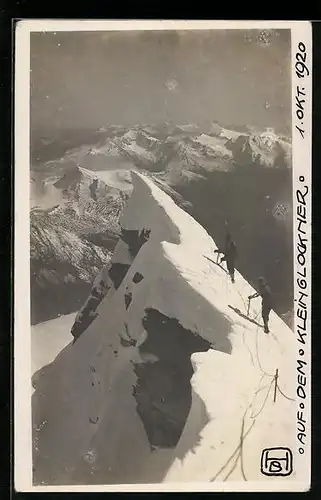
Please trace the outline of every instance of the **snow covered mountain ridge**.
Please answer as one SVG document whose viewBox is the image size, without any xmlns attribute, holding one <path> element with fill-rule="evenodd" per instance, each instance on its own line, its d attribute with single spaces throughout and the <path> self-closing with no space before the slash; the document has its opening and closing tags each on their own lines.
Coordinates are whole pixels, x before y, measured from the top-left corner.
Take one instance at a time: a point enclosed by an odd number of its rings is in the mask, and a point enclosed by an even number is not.
<svg viewBox="0 0 321 500">
<path fill-rule="evenodd" d="M 216 244 L 202 227 L 146 176 L 132 172 L 133 193 L 120 219 L 122 234 L 111 260 L 98 276 L 90 296 L 77 318 L 73 330 L 75 342 L 68 345 L 53 362 L 35 374 L 33 400 L 34 484 L 93 484 L 244 480 L 272 480 L 260 474 L 260 456 L 263 448 L 277 446 L 292 447 L 295 440 L 293 412 L 295 391 L 293 369 L 294 334 L 276 314 L 272 313 L 270 322 L 271 334 L 264 334 L 259 320 L 260 304 L 253 304 L 248 318 L 246 314 L 246 298 L 254 291 L 237 271 L 235 285 L 230 284 L 224 269 L 211 261 Z M 275 387 L 275 373 L 278 368 L 278 383 Z M 278 396 L 273 400 L 273 386 Z"/>
<path fill-rule="evenodd" d="M 143 125 L 127 128 L 112 128 L 97 132 L 97 141 L 92 140 L 90 145 L 83 145 L 67 150 L 60 160 L 56 159 L 45 163 L 41 168 L 49 171 L 53 168 L 63 168 L 72 163 L 77 164 L 89 170 L 106 170 L 132 169 L 145 170 L 153 172 L 171 171 L 175 166 L 176 162 L 182 162 L 187 170 L 203 169 L 212 171 L 218 169 L 228 170 L 234 167 L 258 165 L 262 167 L 289 168 L 291 164 L 291 145 L 290 141 L 269 129 L 261 132 L 246 129 L 242 132 L 230 129 L 214 124 L 209 128 L 197 126 L 190 127 L 163 125 L 164 126 Z"/>
<path fill-rule="evenodd" d="M 288 311 L 291 306 L 292 294 L 291 259 L 284 259 L 285 252 L 291 247 L 288 224 L 280 231 L 275 222 L 274 214 L 278 206 L 291 206 L 291 141 L 271 130 L 261 131 L 245 126 L 236 130 L 217 123 L 205 125 L 178 125 L 164 123 L 160 124 L 142 124 L 131 127 L 111 126 L 94 131 L 74 130 L 61 130 L 59 136 L 50 138 L 50 133 L 39 150 L 34 146 L 31 185 L 31 197 L 33 226 L 41 222 L 40 232 L 48 221 L 48 232 L 56 222 L 77 237 L 88 239 L 102 250 L 113 250 L 115 238 L 119 235 L 119 213 L 132 190 L 131 171 L 138 171 L 148 176 L 180 206 L 194 216 L 221 245 L 222 239 L 221 229 L 227 221 L 238 244 L 242 245 L 240 264 L 244 276 L 253 284 L 257 271 L 254 260 L 262 265 L 273 289 L 278 295 L 277 301 L 280 315 Z M 54 306 L 52 311 L 42 314 L 46 309 L 41 299 L 44 286 L 33 295 L 34 322 L 77 310 L 78 300 L 65 309 L 50 281 L 43 276 L 42 282 L 48 291 L 46 301 Z M 50 240 L 40 237 L 42 275 L 47 274 L 47 253 L 51 253 Z M 35 211 L 48 210 L 45 221 L 34 217 Z M 232 210 L 242 196 L 247 198 L 247 204 Z M 85 282 L 79 280 L 85 295 L 80 292 L 82 303 L 87 295 Z M 268 258 L 265 249 L 267 244 L 272 249 Z M 86 226 L 83 231 L 77 230 L 81 225 Z M 91 248 L 91 253 L 94 260 L 95 249 Z M 67 252 L 63 260 L 68 264 Z M 63 281 L 65 277 L 63 272 L 59 279 Z M 36 238 L 31 245 L 38 244 Z"/>
</svg>

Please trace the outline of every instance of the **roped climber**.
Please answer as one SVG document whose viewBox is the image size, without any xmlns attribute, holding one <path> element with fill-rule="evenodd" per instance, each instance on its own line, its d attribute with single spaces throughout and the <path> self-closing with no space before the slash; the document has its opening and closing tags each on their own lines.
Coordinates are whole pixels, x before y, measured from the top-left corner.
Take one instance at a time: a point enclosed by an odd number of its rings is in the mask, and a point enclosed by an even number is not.
<svg viewBox="0 0 321 500">
<path fill-rule="evenodd" d="M 223 253 L 223 257 L 221 257 L 220 262 L 221 263 L 225 261 L 227 266 L 227 269 L 231 278 L 232 283 L 236 282 L 235 281 L 235 276 L 234 278 L 235 270 L 235 261 L 237 256 L 237 252 L 236 245 L 229 232 L 226 235 L 225 242 L 225 246 L 223 250 L 215 250 L 214 253 Z"/>
<path fill-rule="evenodd" d="M 270 312 L 272 309 L 272 295 L 271 291 L 264 278 L 260 277 L 258 281 L 259 291 L 254 294 L 249 296 L 248 299 L 249 301 L 254 298 L 261 296 L 262 300 L 262 305 L 261 312 L 264 325 L 264 332 L 269 334 L 269 329 L 268 325 Z"/>
</svg>

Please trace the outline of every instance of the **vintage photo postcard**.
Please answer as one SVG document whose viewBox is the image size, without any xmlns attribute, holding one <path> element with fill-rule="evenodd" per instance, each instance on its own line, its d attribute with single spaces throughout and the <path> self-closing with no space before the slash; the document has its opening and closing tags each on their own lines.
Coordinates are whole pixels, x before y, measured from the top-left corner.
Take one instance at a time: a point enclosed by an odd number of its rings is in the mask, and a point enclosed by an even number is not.
<svg viewBox="0 0 321 500">
<path fill-rule="evenodd" d="M 298 21 L 85 21 L 21 20 L 15 26 L 15 175 L 14 474 L 16 491 L 56 492 L 159 491 L 306 491 L 310 489 L 311 458 L 311 172 L 312 44 L 311 23 Z"/>
</svg>

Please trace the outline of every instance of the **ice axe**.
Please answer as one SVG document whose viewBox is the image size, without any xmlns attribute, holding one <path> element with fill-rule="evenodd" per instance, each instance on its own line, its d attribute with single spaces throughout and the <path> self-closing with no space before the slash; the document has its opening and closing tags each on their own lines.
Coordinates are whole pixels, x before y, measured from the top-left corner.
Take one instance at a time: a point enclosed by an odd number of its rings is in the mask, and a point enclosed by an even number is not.
<svg viewBox="0 0 321 500">
<path fill-rule="evenodd" d="M 247 312 L 247 316 L 249 316 L 250 305 L 250 301 L 251 299 L 249 296 L 248 301 Z"/>
<path fill-rule="evenodd" d="M 216 255 L 216 263 L 219 263 L 220 254 L 223 252 L 219 251 L 221 250 L 217 248 L 217 249 L 214 250 L 214 252 Z"/>
</svg>

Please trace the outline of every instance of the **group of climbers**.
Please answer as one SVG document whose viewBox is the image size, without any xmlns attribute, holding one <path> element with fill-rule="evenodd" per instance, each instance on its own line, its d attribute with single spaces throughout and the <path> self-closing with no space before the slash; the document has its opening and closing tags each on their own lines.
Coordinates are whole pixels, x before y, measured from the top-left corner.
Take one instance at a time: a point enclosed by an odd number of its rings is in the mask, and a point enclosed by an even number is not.
<svg viewBox="0 0 321 500">
<path fill-rule="evenodd" d="M 220 263 L 226 262 L 227 270 L 233 284 L 235 281 L 235 264 L 237 257 L 237 250 L 235 242 L 228 231 L 225 238 L 225 243 L 224 248 L 217 249 L 213 252 L 217 254 L 217 264 Z M 264 325 L 264 329 L 265 333 L 269 333 L 269 329 L 268 325 L 270 312 L 272 309 L 272 297 L 270 289 L 264 278 L 260 277 L 258 280 L 258 291 L 248 297 L 249 304 L 251 300 L 260 296 L 262 299 L 262 304 L 261 313 Z M 143 229 L 140 233 L 138 239 L 138 247 L 140 248 L 148 239 L 150 234 L 150 230 Z M 89 188 L 90 188 L 91 196 L 94 200 L 98 200 L 96 193 L 98 185 L 98 180 L 96 176 Z M 224 255 L 220 258 L 220 254 Z"/>
<path fill-rule="evenodd" d="M 227 231 L 224 248 L 215 250 L 214 253 L 217 253 L 217 264 L 219 260 L 221 262 L 219 263 L 226 262 L 227 269 L 233 284 L 235 281 L 235 262 L 237 258 L 237 250 L 235 242 L 231 236 L 232 235 Z M 269 319 L 269 315 L 272 309 L 272 296 L 271 291 L 268 285 L 263 277 L 258 278 L 258 291 L 252 295 L 248 296 L 249 304 L 251 300 L 260 296 L 262 298 L 262 302 L 261 313 L 263 321 L 264 327 L 264 332 L 269 334 L 269 329 L 268 325 Z M 219 259 L 219 254 L 223 254 L 223 256 Z"/>
</svg>

